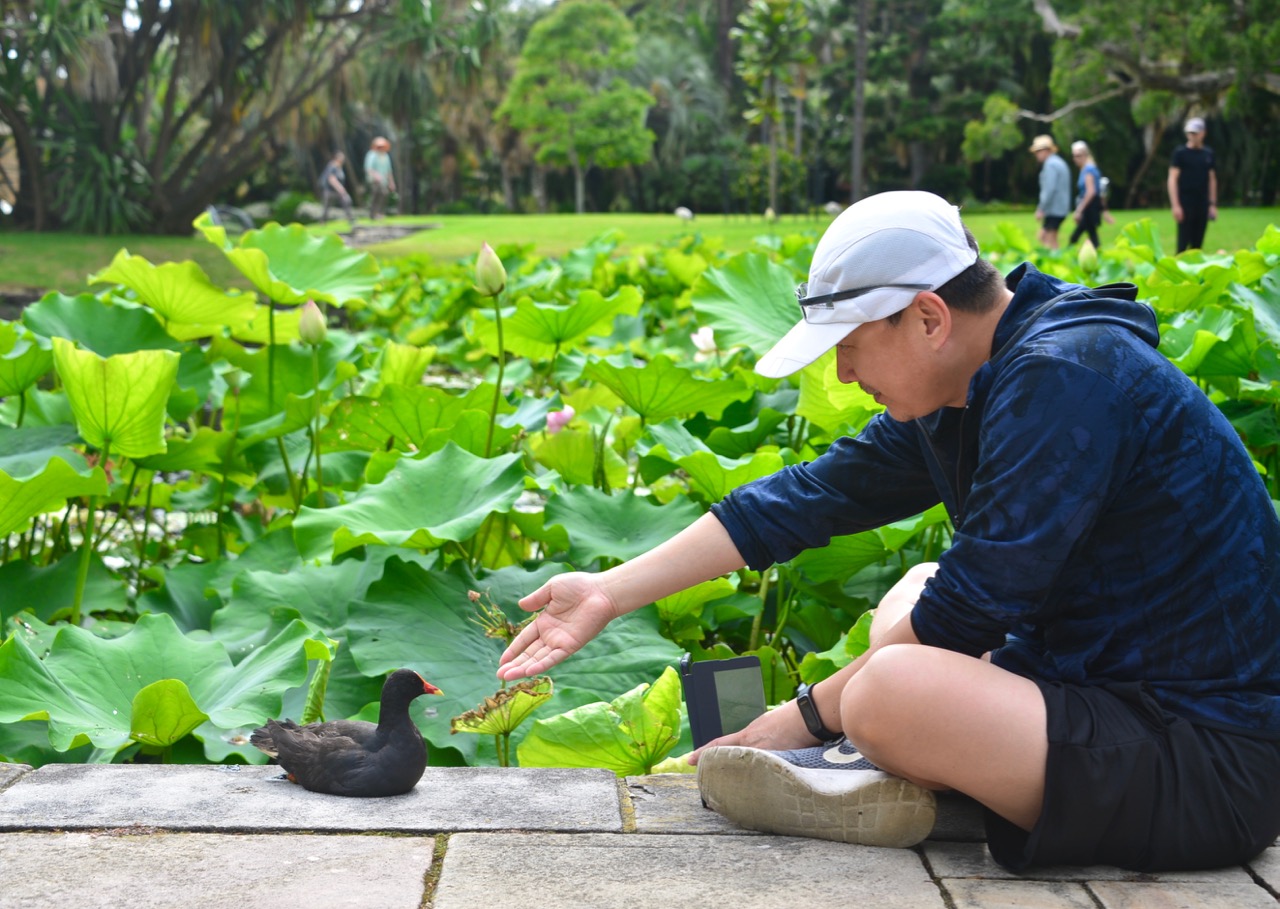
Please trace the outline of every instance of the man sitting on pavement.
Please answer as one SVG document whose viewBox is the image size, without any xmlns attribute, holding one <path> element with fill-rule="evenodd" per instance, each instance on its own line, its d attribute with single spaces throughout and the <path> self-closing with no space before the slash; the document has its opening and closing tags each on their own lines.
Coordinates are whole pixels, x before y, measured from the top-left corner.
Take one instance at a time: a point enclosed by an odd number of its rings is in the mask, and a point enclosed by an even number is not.
<svg viewBox="0 0 1280 909">
<path fill-rule="evenodd" d="M 1210 868 L 1250 860 L 1280 835 L 1280 523 L 1258 472 L 1232 426 L 1203 392 L 1158 350 L 1157 319 L 1129 284 L 1088 290 L 1021 265 L 1005 278 L 983 259 L 955 207 L 927 192 L 892 192 L 861 200 L 834 220 L 816 247 L 807 282 L 797 290 L 802 318 L 755 366 L 766 377 L 788 376 L 835 348 L 837 374 L 885 406 L 856 437 L 839 438 L 818 458 L 744 485 L 687 528 L 642 556 L 600 573 L 562 573 L 519 602 L 536 615 L 502 655 L 498 676 L 509 680 L 539 673 L 581 648 L 612 619 L 696 583 L 748 566 L 761 571 L 832 539 L 910 517 L 942 501 L 954 526 L 953 541 L 936 564 L 916 566 L 889 591 L 877 609 L 868 651 L 835 674 L 694 755 L 703 800 L 746 828 L 872 845 L 908 846 L 930 834 L 935 790 L 956 789 L 984 805 L 990 853 L 1004 866 L 1110 864 L 1138 870 Z"/>
</svg>

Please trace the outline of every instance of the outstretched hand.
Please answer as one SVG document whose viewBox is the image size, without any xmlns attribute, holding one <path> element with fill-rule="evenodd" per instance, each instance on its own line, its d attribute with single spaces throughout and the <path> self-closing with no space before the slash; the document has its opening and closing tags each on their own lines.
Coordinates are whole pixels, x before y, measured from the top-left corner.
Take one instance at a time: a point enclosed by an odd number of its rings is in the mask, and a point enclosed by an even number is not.
<svg viewBox="0 0 1280 909">
<path fill-rule="evenodd" d="M 502 654 L 496 675 L 506 681 L 536 675 L 557 664 L 592 640 L 619 612 L 611 597 L 600 587 L 598 576 L 588 573 L 574 572 L 553 577 L 540 588 L 519 601 L 518 605 L 529 613 L 541 610 L 533 621 L 526 625 Z"/>
</svg>

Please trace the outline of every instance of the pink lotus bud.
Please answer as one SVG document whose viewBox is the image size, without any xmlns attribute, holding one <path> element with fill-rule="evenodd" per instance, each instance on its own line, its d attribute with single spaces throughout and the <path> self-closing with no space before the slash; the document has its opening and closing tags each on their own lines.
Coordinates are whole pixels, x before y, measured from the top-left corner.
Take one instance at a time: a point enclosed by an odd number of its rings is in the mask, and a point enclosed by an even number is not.
<svg viewBox="0 0 1280 909">
<path fill-rule="evenodd" d="M 507 276 L 501 260 L 486 241 L 482 247 L 477 257 L 475 270 L 477 290 L 484 296 L 496 296 L 502 292 L 505 286 Z"/>
<path fill-rule="evenodd" d="M 298 328 L 300 339 L 305 343 L 312 346 L 318 346 L 323 343 L 327 335 L 327 327 L 325 318 L 320 309 L 314 301 L 308 300 L 302 307 Z"/>
<path fill-rule="evenodd" d="M 548 413 L 546 421 L 546 429 L 549 434 L 555 434 L 562 430 L 574 417 L 577 414 L 572 406 L 566 405 L 563 410 Z"/>
</svg>

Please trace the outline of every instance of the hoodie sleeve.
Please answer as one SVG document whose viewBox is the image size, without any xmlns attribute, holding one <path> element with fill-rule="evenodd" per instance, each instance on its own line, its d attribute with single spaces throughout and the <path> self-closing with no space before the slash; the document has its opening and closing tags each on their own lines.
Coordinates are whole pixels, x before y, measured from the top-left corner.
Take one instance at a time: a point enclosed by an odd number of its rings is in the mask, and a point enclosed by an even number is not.
<svg viewBox="0 0 1280 909">
<path fill-rule="evenodd" d="M 941 557 L 939 570 L 927 585 L 911 615 L 914 631 L 921 642 L 977 656 L 1004 643 L 1007 633 L 1026 623 L 1044 624 L 1063 601 L 1052 594 L 1069 559 L 1079 556 L 1100 516 L 1114 500 L 1136 461 L 1146 429 L 1141 409 L 1105 375 L 1083 364 L 1042 354 L 1023 356 L 1000 375 L 989 396 L 979 440 L 979 465 L 952 545 Z"/>
<path fill-rule="evenodd" d="M 859 532 L 920 513 L 940 500 L 924 462 L 916 428 L 881 414 L 871 420 L 856 438 L 842 437 L 814 461 L 790 467 L 740 487 L 711 509 L 726 529 L 749 567 L 757 571 L 790 559 L 803 550 L 827 545 L 832 537 Z"/>
</svg>

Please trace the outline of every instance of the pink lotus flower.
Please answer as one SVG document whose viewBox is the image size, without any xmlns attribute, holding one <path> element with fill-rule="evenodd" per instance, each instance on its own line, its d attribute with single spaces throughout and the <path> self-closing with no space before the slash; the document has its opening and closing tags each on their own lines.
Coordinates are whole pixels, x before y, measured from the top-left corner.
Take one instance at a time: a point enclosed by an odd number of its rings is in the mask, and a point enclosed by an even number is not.
<svg viewBox="0 0 1280 909">
<path fill-rule="evenodd" d="M 566 405 L 563 410 L 549 412 L 546 419 L 546 431 L 550 434 L 555 434 L 562 430 L 574 417 L 577 414 L 572 406 Z"/>
</svg>

